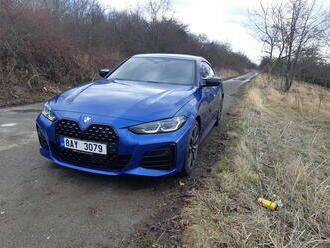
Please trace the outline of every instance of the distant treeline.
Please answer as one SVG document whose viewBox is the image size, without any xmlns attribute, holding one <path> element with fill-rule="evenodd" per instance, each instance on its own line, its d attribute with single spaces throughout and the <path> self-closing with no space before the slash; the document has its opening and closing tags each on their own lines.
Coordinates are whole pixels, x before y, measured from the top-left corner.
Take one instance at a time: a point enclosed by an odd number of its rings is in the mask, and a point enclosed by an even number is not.
<svg viewBox="0 0 330 248">
<path fill-rule="evenodd" d="M 310 83 L 319 85 L 330 88 L 330 63 L 316 56 L 306 57 L 301 57 L 297 63 L 296 70 L 294 74 L 294 79 Z M 285 63 L 280 60 L 274 67 L 271 72 L 278 75 L 283 76 L 285 75 Z M 269 63 L 269 58 L 265 57 L 262 60 L 259 66 L 261 70 L 267 71 L 267 66 L 270 62 Z"/>
<path fill-rule="evenodd" d="M 255 66 L 245 55 L 233 52 L 229 45 L 218 42 L 210 41 L 206 36 L 193 34 L 189 31 L 188 26 L 171 16 L 171 12 L 164 0 L 145 2 L 147 4 L 133 10 L 121 11 L 103 8 L 96 0 L 0 0 L 0 88 L 23 84 L 29 88 L 40 87 L 47 83 L 79 83 L 87 80 L 91 80 L 99 68 L 110 68 L 123 59 L 137 53 L 180 53 L 204 56 L 216 67 L 235 70 L 242 72 L 245 68 L 254 68 Z M 11 98 L 19 96 L 19 91 L 14 89 L 13 91 L 8 90 Z"/>
</svg>

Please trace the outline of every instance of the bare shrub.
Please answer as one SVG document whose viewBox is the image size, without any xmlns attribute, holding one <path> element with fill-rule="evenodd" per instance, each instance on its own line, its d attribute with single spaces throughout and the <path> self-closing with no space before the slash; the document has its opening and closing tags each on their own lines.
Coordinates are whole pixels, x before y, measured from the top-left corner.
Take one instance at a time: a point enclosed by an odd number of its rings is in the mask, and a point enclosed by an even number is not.
<svg viewBox="0 0 330 248">
<path fill-rule="evenodd" d="M 188 27 L 176 19 L 171 14 L 170 1 L 164 0 L 153 0 L 148 2 L 147 14 L 138 6 L 132 9 L 121 11 L 106 9 L 96 0 L 32 0 L 0 0 L 0 105 L 13 104 L 42 100 L 51 96 L 51 92 L 43 91 L 44 86 L 57 88 L 61 90 L 79 83 L 96 79 L 98 69 L 112 67 L 125 58 L 137 53 L 185 53 L 207 57 L 215 67 L 242 72 L 246 69 L 250 69 L 256 67 L 245 55 L 233 52 L 229 45 L 211 41 L 207 37 L 190 33 Z"/>
</svg>

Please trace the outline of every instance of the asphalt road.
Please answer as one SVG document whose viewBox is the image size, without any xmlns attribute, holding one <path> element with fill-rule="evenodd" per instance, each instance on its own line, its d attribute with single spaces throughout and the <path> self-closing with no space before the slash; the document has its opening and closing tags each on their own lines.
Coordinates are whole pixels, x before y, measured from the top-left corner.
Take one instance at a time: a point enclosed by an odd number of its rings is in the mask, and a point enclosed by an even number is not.
<svg viewBox="0 0 330 248">
<path fill-rule="evenodd" d="M 155 179 L 123 176 L 117 177 L 110 177 L 85 173 L 57 166 L 50 161 L 40 156 L 38 152 L 38 143 L 34 122 L 42 106 L 40 103 L 30 105 L 0 109 L 0 248 L 15 247 L 35 248 L 40 247 L 112 247 L 122 247 L 123 242 L 131 235 L 140 224 L 147 220 L 161 209 L 164 197 L 168 197 L 169 192 L 177 189 L 167 183 L 169 179 Z M 241 86 L 256 74 L 249 73 L 234 79 L 225 81 L 225 112 L 235 101 L 235 95 Z"/>
</svg>

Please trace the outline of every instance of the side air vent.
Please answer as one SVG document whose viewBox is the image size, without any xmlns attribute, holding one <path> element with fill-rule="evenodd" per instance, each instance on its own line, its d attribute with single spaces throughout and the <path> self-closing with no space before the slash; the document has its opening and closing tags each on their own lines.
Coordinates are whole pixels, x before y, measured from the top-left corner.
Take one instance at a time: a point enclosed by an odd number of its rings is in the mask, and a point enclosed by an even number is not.
<svg viewBox="0 0 330 248">
<path fill-rule="evenodd" d="M 175 146 L 173 145 L 170 145 L 152 150 L 145 153 L 141 161 L 140 166 L 145 168 L 154 169 L 169 170 L 173 168 L 174 164 L 174 158 L 175 158 L 174 154 L 175 150 Z"/>
</svg>

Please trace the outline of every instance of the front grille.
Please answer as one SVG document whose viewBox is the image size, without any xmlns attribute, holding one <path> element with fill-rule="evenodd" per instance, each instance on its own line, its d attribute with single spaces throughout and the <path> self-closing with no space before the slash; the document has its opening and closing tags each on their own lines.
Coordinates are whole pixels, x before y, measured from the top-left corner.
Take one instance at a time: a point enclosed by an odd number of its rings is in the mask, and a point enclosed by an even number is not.
<svg viewBox="0 0 330 248">
<path fill-rule="evenodd" d="M 54 148 L 56 155 L 60 157 L 63 161 L 67 161 L 81 166 L 101 168 L 116 169 L 121 169 L 125 167 L 129 161 L 131 156 L 127 155 L 118 156 L 118 137 L 116 133 L 112 127 L 108 125 L 94 124 L 90 125 L 86 130 L 82 130 L 77 122 L 70 120 L 63 119 L 58 122 L 55 129 L 56 135 L 56 143 Z M 59 136 L 74 138 L 81 140 L 104 143 L 107 144 L 107 155 L 89 153 L 76 151 L 59 146 Z"/>
<path fill-rule="evenodd" d="M 174 154 L 175 152 L 175 146 L 173 145 L 168 145 L 170 146 L 166 146 L 149 151 L 145 153 L 141 161 L 140 166 L 146 168 L 153 169 L 157 169 L 168 170 L 173 168 L 175 156 Z"/>
<path fill-rule="evenodd" d="M 67 120 L 63 119 L 56 124 L 56 136 L 62 136 L 80 139 L 80 140 L 93 141 L 103 143 L 107 143 L 107 150 L 109 154 L 113 154 L 117 153 L 118 139 L 117 135 L 112 127 L 107 125 L 94 124 L 90 125 L 87 129 L 83 130 L 80 128 L 78 123 L 72 120 Z"/>
<path fill-rule="evenodd" d="M 38 125 L 36 126 L 37 130 L 39 142 L 41 147 L 47 150 L 49 149 L 47 142 Z"/>
</svg>

